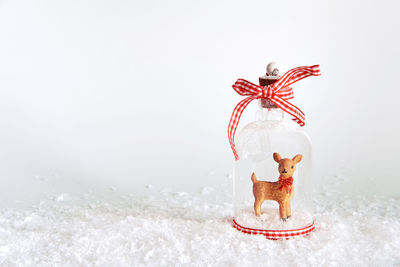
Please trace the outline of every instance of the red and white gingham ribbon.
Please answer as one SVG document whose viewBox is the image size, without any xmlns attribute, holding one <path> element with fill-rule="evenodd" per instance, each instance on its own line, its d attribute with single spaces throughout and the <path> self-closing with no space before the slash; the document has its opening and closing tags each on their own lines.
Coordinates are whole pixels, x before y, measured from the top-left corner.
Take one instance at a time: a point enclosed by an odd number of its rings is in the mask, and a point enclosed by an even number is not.
<svg viewBox="0 0 400 267">
<path fill-rule="evenodd" d="M 247 97 L 238 103 L 232 113 L 228 127 L 228 136 L 230 144 L 236 160 L 239 159 L 235 146 L 234 139 L 235 134 L 241 115 L 249 103 L 253 100 L 263 98 L 268 99 L 281 109 L 294 117 L 293 120 L 301 126 L 305 126 L 305 114 L 297 107 L 289 102 L 287 101 L 294 97 L 292 88 L 288 87 L 292 84 L 309 76 L 319 76 L 320 74 L 319 65 L 314 65 L 312 66 L 305 66 L 294 68 L 285 73 L 281 78 L 271 85 L 265 86 L 259 86 L 243 79 L 238 79 L 232 87 L 239 94 Z"/>
<path fill-rule="evenodd" d="M 253 228 L 245 227 L 237 223 L 235 219 L 233 219 L 233 227 L 238 230 L 242 232 L 247 234 L 258 235 L 264 235 L 267 239 L 274 240 L 285 239 L 289 239 L 294 237 L 307 235 L 314 231 L 315 229 L 315 225 L 314 221 L 310 224 L 302 228 L 297 229 L 281 230 L 277 230 L 257 229 Z"/>
</svg>

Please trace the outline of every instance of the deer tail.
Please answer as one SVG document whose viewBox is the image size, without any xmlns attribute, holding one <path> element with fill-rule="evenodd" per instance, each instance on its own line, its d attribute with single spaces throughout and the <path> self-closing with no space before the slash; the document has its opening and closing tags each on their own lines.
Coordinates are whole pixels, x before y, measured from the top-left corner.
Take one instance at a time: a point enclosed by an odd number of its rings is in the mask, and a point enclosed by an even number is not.
<svg viewBox="0 0 400 267">
<path fill-rule="evenodd" d="M 254 172 L 253 171 L 251 178 L 252 182 L 254 183 L 258 181 L 256 176 Z"/>
</svg>

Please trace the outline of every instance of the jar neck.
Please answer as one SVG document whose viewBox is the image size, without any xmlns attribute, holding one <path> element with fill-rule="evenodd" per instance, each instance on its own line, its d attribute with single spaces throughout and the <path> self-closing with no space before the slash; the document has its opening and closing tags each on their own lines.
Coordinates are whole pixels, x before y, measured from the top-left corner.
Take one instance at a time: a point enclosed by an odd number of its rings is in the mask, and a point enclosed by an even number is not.
<svg viewBox="0 0 400 267">
<path fill-rule="evenodd" d="M 284 114 L 283 110 L 275 106 L 276 107 L 265 107 L 265 106 L 262 102 L 261 104 L 261 100 L 258 100 L 259 108 L 259 109 L 256 114 L 256 119 L 259 121 L 282 121 L 284 118 Z"/>
</svg>

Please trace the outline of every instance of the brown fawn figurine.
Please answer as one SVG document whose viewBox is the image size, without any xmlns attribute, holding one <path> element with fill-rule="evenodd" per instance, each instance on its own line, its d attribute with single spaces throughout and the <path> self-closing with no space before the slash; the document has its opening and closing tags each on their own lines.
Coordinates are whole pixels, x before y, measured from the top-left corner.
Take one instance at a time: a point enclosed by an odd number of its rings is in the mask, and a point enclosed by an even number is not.
<svg viewBox="0 0 400 267">
<path fill-rule="evenodd" d="M 277 201 L 279 205 L 279 209 L 280 217 L 285 222 L 291 215 L 290 201 L 293 195 L 294 190 L 293 187 L 293 174 L 296 168 L 296 164 L 302 160 L 302 155 L 300 154 L 296 155 L 293 159 L 284 158 L 283 160 L 280 155 L 276 151 L 273 155 L 274 160 L 279 164 L 278 170 L 280 174 L 279 181 L 275 182 L 258 181 L 256 176 L 254 172 L 252 174 L 251 179 L 253 183 L 253 193 L 255 198 L 254 207 L 255 214 L 258 216 L 261 214 L 261 206 L 264 200 L 272 200 Z"/>
</svg>

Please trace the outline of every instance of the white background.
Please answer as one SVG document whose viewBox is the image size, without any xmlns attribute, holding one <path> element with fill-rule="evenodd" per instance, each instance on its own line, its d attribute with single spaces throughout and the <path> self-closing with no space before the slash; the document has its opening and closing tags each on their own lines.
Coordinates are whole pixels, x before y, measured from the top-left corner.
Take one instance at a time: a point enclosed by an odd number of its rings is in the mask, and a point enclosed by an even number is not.
<svg viewBox="0 0 400 267">
<path fill-rule="evenodd" d="M 347 189 L 350 193 L 354 186 L 368 193 L 399 195 L 399 137 L 400 131 L 398 106 L 399 90 L 398 86 L 400 50 L 398 4 L 394 1 L 248 1 L 119 1 L 0 1 L 0 201 L 3 206 L 35 203 L 44 196 L 58 193 L 106 192 L 111 188 L 118 193 L 144 194 L 166 187 L 176 190 L 193 192 L 204 186 L 215 186 L 226 180 L 233 167 L 233 156 L 227 140 L 226 129 L 231 112 L 240 98 L 230 87 L 238 77 L 255 82 L 265 71 L 265 65 L 272 60 L 279 61 L 283 71 L 302 65 L 321 64 L 322 77 L 311 77 L 294 85 L 295 102 L 306 114 L 306 129 L 313 140 L 314 150 L 314 180 L 320 185 L 329 179 L 344 179 L 352 183 Z M 252 120 L 257 107 L 255 102 L 245 112 L 240 127 Z M 153 185 L 153 189 L 147 189 L 145 185 Z"/>
</svg>

